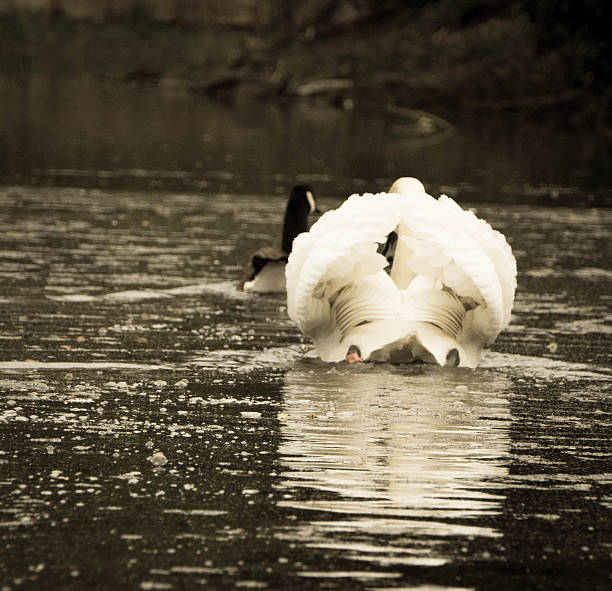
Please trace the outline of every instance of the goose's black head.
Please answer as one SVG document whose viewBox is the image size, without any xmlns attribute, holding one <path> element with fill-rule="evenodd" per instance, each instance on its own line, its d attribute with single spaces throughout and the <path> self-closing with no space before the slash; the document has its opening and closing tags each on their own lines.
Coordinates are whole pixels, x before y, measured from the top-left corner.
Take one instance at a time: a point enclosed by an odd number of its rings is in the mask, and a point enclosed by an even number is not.
<svg viewBox="0 0 612 591">
<path fill-rule="evenodd" d="M 283 229 L 282 243 L 281 247 L 284 252 L 290 253 L 293 241 L 297 235 L 308 230 L 308 215 L 311 213 L 320 213 L 316 203 L 314 192 L 311 186 L 306 184 L 293 186 L 286 208 Z"/>
</svg>

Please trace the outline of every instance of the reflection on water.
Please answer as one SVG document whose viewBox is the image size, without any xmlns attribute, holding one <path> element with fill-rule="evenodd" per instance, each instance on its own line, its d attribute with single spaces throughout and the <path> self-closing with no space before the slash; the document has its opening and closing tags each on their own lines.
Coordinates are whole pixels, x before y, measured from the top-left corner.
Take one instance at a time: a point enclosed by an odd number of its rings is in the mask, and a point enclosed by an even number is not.
<svg viewBox="0 0 612 591">
<path fill-rule="evenodd" d="M 353 191 L 385 189 L 396 176 L 419 176 L 434 193 L 447 192 L 465 201 L 480 201 L 567 204 L 612 202 L 612 173 L 609 166 L 612 149 L 611 139 L 595 135 L 591 129 L 569 131 L 519 114 L 497 113 L 493 115 L 450 116 L 454 132 L 423 133 L 411 117 L 403 117 L 384 103 L 360 105 L 350 112 L 308 102 L 273 105 L 258 103 L 229 105 L 177 90 L 105 84 L 90 80 L 56 80 L 34 76 L 23 82 L 0 78 L 0 182 L 4 184 L 30 184 L 203 191 L 269 194 L 286 193 L 296 181 L 310 181 L 323 196 L 345 197 Z"/>
<path fill-rule="evenodd" d="M 430 569 L 425 581 L 446 581 L 444 573 L 454 573 L 455 580 L 485 588 L 480 577 L 494 570 L 495 560 L 511 558 L 533 570 L 534 581 L 550 566 L 569 582 L 568 588 L 581 588 L 580 574 L 563 562 L 565 556 L 590 566 L 594 576 L 600 577 L 607 557 L 599 524 L 576 531 L 586 514 L 598 514 L 607 504 L 599 495 L 610 483 L 609 454 L 601 431 L 611 415 L 605 396 L 612 380 L 609 370 L 599 373 L 585 366 L 511 355 L 492 355 L 479 371 L 440 370 L 425 366 L 393 367 L 386 365 L 360 367 L 299 363 L 284 375 L 283 406 L 278 417 L 280 425 L 281 506 L 296 512 L 298 523 L 281 528 L 277 537 L 296 543 L 321 556 L 335 556 L 334 568 L 314 572 L 306 568 L 298 575 L 332 581 L 339 575 L 355 583 L 375 580 L 379 589 L 388 575 L 401 578 L 421 567 Z"/>
<path fill-rule="evenodd" d="M 385 566 L 396 564 L 434 566 L 443 564 L 455 556 L 443 543 L 454 537 L 502 536 L 499 531 L 487 525 L 483 517 L 499 514 L 502 495 L 499 490 L 508 471 L 509 425 L 508 401 L 510 381 L 502 375 L 487 372 L 437 371 L 422 366 L 400 369 L 383 366 L 366 367 L 361 371 L 338 368 L 316 372 L 303 365 L 299 369 L 287 372 L 283 389 L 284 405 L 279 416 L 282 440 L 279 451 L 283 468 L 284 506 L 313 512 L 311 517 L 283 534 L 296 539 L 308 539 L 308 547 L 342 550 L 348 558 Z"/>
</svg>

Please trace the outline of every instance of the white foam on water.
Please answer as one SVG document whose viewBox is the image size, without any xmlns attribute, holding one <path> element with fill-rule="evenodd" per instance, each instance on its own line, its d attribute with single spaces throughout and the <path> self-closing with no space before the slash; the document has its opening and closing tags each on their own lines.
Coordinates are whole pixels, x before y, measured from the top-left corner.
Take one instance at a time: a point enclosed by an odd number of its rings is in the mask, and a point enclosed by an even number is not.
<svg viewBox="0 0 612 591">
<path fill-rule="evenodd" d="M 156 289 L 148 288 L 124 290 L 96 295 L 90 295 L 81 293 L 57 295 L 47 295 L 48 299 L 66 302 L 133 302 L 147 300 L 186 296 L 209 295 L 222 295 L 230 299 L 239 300 L 248 299 L 249 295 L 237 289 L 233 282 L 226 281 L 222 282 L 190 284 L 166 289 Z"/>
<path fill-rule="evenodd" d="M 0 362 L 0 371 L 5 370 L 65 370 L 74 369 L 93 370 L 116 369 L 132 369 L 152 371 L 163 369 L 173 369 L 169 366 L 140 364 L 117 362 L 46 362 L 29 360 L 27 361 L 10 361 Z"/>
</svg>

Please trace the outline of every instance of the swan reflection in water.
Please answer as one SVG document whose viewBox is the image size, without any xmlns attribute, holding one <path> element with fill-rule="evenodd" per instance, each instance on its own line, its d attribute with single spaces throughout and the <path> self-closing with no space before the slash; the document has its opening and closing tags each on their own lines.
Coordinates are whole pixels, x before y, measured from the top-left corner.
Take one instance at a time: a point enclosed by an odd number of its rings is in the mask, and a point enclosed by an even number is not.
<svg viewBox="0 0 612 591">
<path fill-rule="evenodd" d="M 489 517 L 500 512 L 502 481 L 508 474 L 509 422 L 508 397 L 511 385 L 509 378 L 493 371 L 479 370 L 444 369 L 416 365 L 401 367 L 367 365 L 358 369 L 339 365 L 332 368 L 301 363 L 285 375 L 284 406 L 279 418 L 281 434 L 280 460 L 283 471 L 284 507 L 312 511 L 313 519 L 278 534 L 306 542 L 310 548 L 335 549 L 345 558 L 386 566 L 402 564 L 436 566 L 452 560 L 448 543 L 459 538 L 498 537 L 502 534 L 487 523 Z"/>
</svg>

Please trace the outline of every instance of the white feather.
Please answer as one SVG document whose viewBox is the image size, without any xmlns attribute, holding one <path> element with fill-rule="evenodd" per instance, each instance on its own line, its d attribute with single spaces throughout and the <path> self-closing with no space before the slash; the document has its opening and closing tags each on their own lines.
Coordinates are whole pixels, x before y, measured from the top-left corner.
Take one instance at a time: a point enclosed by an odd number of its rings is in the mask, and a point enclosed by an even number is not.
<svg viewBox="0 0 612 591">
<path fill-rule="evenodd" d="M 282 261 L 271 261 L 264 266 L 259 273 L 257 273 L 253 279 L 244 283 L 242 289 L 249 292 L 281 292 L 285 290 L 285 263 Z"/>
<path fill-rule="evenodd" d="M 327 361 L 339 361 L 345 358 L 349 345 L 358 346 L 364 359 L 403 361 L 419 359 L 444 365 L 453 349 L 457 350 L 460 365 L 476 367 L 484 346 L 491 343 L 508 324 L 516 287 L 516 262 L 503 235 L 446 196 L 436 199 L 426 194 L 421 183 L 415 179 L 401 178 L 393 184 L 389 193 L 352 195 L 336 210 L 325 213 L 309 231 L 296 237 L 286 270 L 289 315 L 305 334 L 312 338 L 321 358 Z M 377 250 L 393 230 L 398 237 L 390 275 L 384 270 L 388 262 Z"/>
</svg>

